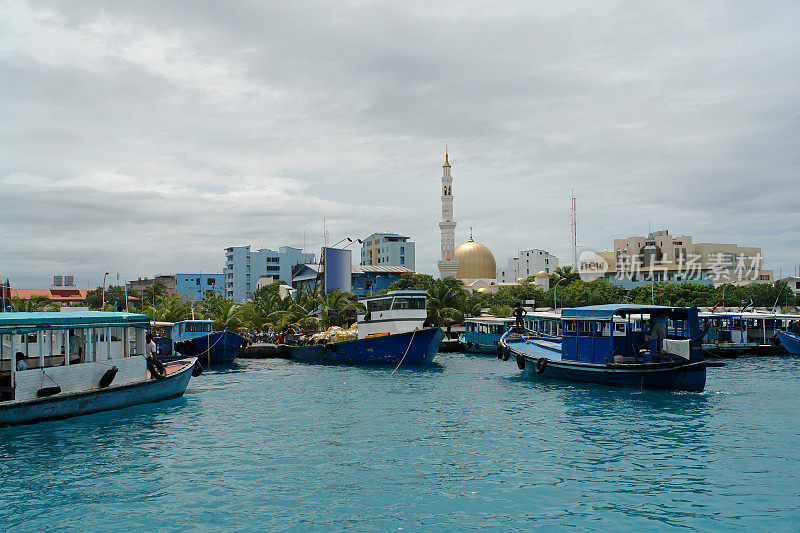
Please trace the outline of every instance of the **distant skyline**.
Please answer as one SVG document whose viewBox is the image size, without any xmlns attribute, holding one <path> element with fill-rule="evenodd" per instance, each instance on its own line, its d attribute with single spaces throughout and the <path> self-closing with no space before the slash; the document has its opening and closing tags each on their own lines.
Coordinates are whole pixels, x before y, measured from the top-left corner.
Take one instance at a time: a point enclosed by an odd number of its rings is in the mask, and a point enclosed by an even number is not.
<svg viewBox="0 0 800 533">
<path fill-rule="evenodd" d="M 390 230 L 416 241 L 416 271 L 438 276 L 441 166 L 447 144 L 452 165 L 456 243 L 466 242 L 472 225 L 475 239 L 490 248 L 500 266 L 521 249 L 542 248 L 556 255 L 564 266 L 571 262 L 570 189 L 576 190 L 579 245 L 611 250 L 614 239 L 664 229 L 702 241 L 762 247 L 765 267 L 790 276 L 800 263 L 800 227 L 797 204 L 800 126 L 800 4 L 741 2 L 530 2 L 274 3 L 187 1 L 10 1 L 0 13 L 0 61 L 3 83 L 0 129 L 0 274 L 19 288 L 49 287 L 54 274 L 74 274 L 79 288 L 101 285 L 104 271 L 125 279 L 181 272 L 222 272 L 225 247 L 251 244 L 254 248 L 303 247 L 319 255 L 325 215 L 331 242 Z"/>
</svg>

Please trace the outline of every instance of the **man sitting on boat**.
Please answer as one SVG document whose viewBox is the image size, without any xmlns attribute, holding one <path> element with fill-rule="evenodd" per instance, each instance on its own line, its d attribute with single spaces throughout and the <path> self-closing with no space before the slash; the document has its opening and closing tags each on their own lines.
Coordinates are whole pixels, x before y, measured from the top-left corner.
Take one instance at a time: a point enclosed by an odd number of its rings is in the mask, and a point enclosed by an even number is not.
<svg viewBox="0 0 800 533">
<path fill-rule="evenodd" d="M 69 362 L 72 366 L 72 364 L 79 364 L 81 361 L 82 351 L 82 343 L 81 339 L 78 335 L 73 332 L 71 332 L 69 336 L 69 343 L 70 349 Z"/>
<path fill-rule="evenodd" d="M 23 371 L 28 369 L 27 363 L 25 360 L 25 356 L 23 352 L 16 352 L 16 370 L 19 371 Z"/>
</svg>

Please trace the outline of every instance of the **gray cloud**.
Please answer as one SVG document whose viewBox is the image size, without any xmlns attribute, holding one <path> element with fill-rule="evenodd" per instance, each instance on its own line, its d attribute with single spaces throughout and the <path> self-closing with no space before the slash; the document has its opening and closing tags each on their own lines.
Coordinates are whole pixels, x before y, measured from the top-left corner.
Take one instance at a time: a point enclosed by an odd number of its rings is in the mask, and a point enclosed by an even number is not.
<svg viewBox="0 0 800 533">
<path fill-rule="evenodd" d="M 665 227 L 701 240 L 762 246 L 770 267 L 788 272 L 799 262 L 800 230 L 792 189 L 800 160 L 796 139 L 800 138 L 799 8 L 796 4 L 730 2 L 646 4 L 625 2 L 482 3 L 148 2 L 9 2 L 0 18 L 0 58 L 4 90 L 0 95 L 0 225 L 0 244 L 5 250 L 0 269 L 20 286 L 46 286 L 52 273 L 74 272 L 82 284 L 97 284 L 108 269 L 127 277 L 179 271 L 220 271 L 224 246 L 250 243 L 257 247 L 299 246 L 320 247 L 323 213 L 333 238 L 392 229 L 412 236 L 417 243 L 417 269 L 434 274 L 439 248 L 439 182 L 444 144 L 451 148 L 458 238 L 466 240 L 469 226 L 502 264 L 519 248 L 543 247 L 569 260 L 569 190 L 576 189 L 581 244 L 610 248 L 613 238 Z"/>
</svg>

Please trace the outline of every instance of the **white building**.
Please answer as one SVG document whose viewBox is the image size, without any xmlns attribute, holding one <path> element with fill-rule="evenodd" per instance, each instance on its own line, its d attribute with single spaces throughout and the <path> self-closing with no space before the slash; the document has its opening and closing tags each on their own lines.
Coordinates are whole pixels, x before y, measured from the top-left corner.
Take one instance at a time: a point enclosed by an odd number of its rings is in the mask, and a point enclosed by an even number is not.
<svg viewBox="0 0 800 533">
<path fill-rule="evenodd" d="M 412 271 L 415 270 L 415 243 L 409 240 L 409 237 L 393 233 L 374 233 L 363 240 L 360 265 L 378 265 L 401 266 L 405 267 Z"/>
<path fill-rule="evenodd" d="M 446 150 L 446 156 L 443 168 L 441 201 L 442 203 L 442 218 L 439 224 L 441 232 L 441 261 L 439 261 L 438 266 L 441 278 L 455 278 L 458 272 L 458 262 L 455 258 L 455 242 L 454 231 L 457 223 L 454 221 L 453 206 L 451 167 L 448 160 L 448 154 Z"/>
<path fill-rule="evenodd" d="M 253 293 L 257 290 L 257 285 L 260 278 L 267 277 L 274 281 L 281 280 L 291 285 L 292 280 L 292 270 L 297 264 L 311 263 L 315 262 L 315 254 L 304 253 L 301 249 L 290 247 L 280 247 L 278 251 L 263 249 L 253 252 L 249 246 L 243 246 L 229 247 L 225 249 L 225 267 L 223 272 L 225 285 L 225 297 L 241 300 L 251 298 Z"/>
<path fill-rule="evenodd" d="M 779 279 L 787 284 L 788 288 L 796 295 L 800 294 L 800 276 L 790 276 Z"/>
<path fill-rule="evenodd" d="M 518 257 L 510 258 L 506 267 L 502 266 L 497 267 L 497 281 L 500 283 L 508 283 L 515 282 L 518 278 L 526 279 L 530 277 L 535 276 L 538 272 L 543 271 L 548 274 L 552 274 L 558 266 L 558 258 L 545 250 L 537 249 L 533 249 L 520 252 Z"/>
</svg>

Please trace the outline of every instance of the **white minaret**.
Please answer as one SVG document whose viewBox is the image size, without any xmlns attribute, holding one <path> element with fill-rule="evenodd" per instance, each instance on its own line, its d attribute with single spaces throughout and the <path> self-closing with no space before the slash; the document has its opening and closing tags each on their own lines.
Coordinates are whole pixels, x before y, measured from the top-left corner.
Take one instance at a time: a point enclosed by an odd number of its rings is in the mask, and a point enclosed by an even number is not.
<svg viewBox="0 0 800 533">
<path fill-rule="evenodd" d="M 456 225 L 453 215 L 453 204 L 451 167 L 448 160 L 448 154 L 446 149 L 446 158 L 443 166 L 442 187 L 442 219 L 439 225 L 441 232 L 441 260 L 438 264 L 441 279 L 456 277 L 458 269 L 458 261 L 454 259 L 454 232 Z"/>
</svg>

